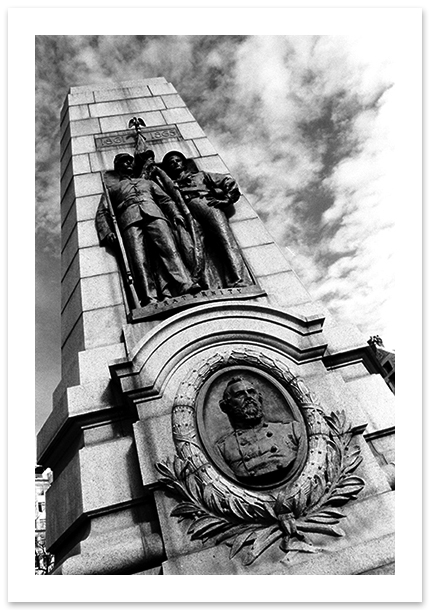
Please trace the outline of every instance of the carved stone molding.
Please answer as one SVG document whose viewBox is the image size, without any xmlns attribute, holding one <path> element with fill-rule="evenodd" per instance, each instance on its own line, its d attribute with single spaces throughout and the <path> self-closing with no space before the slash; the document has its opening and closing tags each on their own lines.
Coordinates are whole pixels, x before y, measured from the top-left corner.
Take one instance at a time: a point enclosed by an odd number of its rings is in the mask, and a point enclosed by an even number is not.
<svg viewBox="0 0 430 610">
<path fill-rule="evenodd" d="M 185 310 L 161 322 L 151 332 L 144 328 L 145 335 L 139 340 L 136 331 L 130 339 L 126 336 L 128 357 L 110 365 L 111 376 L 119 386 L 122 394 L 132 401 L 153 397 L 176 366 L 194 354 L 210 346 L 222 348 L 231 344 L 251 345 L 262 348 L 266 347 L 288 357 L 294 362 L 300 363 L 320 359 L 325 352 L 327 345 L 322 332 L 324 316 L 313 316 L 306 318 L 284 312 L 259 303 L 223 301 L 216 303 L 209 303 Z"/>
</svg>

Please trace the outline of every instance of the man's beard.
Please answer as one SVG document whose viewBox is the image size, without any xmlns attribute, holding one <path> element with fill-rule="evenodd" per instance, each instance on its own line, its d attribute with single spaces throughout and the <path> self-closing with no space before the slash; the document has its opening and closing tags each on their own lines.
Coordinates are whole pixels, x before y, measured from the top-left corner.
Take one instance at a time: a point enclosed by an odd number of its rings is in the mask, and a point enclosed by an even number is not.
<svg viewBox="0 0 430 610">
<path fill-rule="evenodd" d="M 249 425 L 254 425 L 258 424 L 261 420 L 263 416 L 263 412 L 261 403 L 258 400 L 248 399 L 240 406 L 233 407 L 231 414 L 234 419 L 237 423 Z"/>
</svg>

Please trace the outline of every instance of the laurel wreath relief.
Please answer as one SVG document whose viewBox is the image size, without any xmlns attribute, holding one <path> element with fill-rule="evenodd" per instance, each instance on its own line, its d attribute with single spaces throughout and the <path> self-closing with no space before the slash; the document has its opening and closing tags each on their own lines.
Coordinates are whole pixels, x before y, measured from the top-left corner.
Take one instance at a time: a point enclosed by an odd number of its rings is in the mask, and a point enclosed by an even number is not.
<svg viewBox="0 0 430 610">
<path fill-rule="evenodd" d="M 173 434 L 178 455 L 162 463 L 157 463 L 156 467 L 161 476 L 158 483 L 180 501 L 170 515 L 190 522 L 187 532 L 193 540 L 210 541 L 216 544 L 224 543 L 230 546 L 230 559 L 241 551 L 244 564 L 249 565 L 278 540 L 280 549 L 285 553 L 296 551 L 313 553 L 319 550 L 309 538 L 309 534 L 322 534 L 339 537 L 345 534 L 338 524 L 346 517 L 338 508 L 357 497 L 366 482 L 354 474 L 362 460 L 359 447 L 352 444 L 353 432 L 347 423 L 344 410 L 324 414 L 315 397 L 285 365 L 253 350 L 244 350 L 218 355 L 194 371 L 178 392 L 173 411 Z M 202 384 L 214 371 L 226 366 L 253 362 L 260 369 L 266 369 L 290 390 L 305 417 L 308 436 L 308 456 L 305 466 L 296 480 L 270 491 L 256 491 L 244 488 L 228 480 L 209 462 L 199 442 L 195 427 L 195 397 Z"/>
</svg>

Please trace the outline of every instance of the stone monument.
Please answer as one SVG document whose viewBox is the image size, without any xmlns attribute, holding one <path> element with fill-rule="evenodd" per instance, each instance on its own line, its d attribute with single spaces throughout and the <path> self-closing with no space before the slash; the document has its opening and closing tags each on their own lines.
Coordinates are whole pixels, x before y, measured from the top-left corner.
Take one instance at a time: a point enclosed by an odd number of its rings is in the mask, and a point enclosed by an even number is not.
<svg viewBox="0 0 430 610">
<path fill-rule="evenodd" d="M 354 326 L 339 325 L 319 303 L 313 301 L 175 88 L 162 77 L 106 85 L 72 87 L 61 113 L 62 310 L 62 379 L 53 396 L 53 410 L 38 436 L 38 463 L 53 470 L 53 482 L 47 493 L 47 548 L 57 558 L 53 575 L 334 574 L 393 574 L 394 559 L 394 397 L 381 375 L 371 347 Z"/>
</svg>

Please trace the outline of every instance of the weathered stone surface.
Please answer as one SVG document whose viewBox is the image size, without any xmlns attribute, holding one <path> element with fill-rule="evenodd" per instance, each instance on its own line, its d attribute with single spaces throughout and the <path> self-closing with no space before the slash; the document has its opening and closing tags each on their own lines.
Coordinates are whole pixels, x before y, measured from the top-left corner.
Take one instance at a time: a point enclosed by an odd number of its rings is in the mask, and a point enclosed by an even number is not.
<svg viewBox="0 0 430 610">
<path fill-rule="evenodd" d="M 76 175 L 74 178 L 74 183 L 75 193 L 76 197 L 82 197 L 102 193 L 103 189 L 100 174 L 86 173 L 88 174 Z"/>
<path fill-rule="evenodd" d="M 244 252 L 246 258 L 257 277 L 269 276 L 275 274 L 279 274 L 284 271 L 291 271 L 291 267 L 283 255 L 279 247 L 273 243 L 246 248 Z M 272 278 L 273 282 L 278 278 Z"/>
<path fill-rule="evenodd" d="M 216 151 L 214 147 L 210 141 L 206 138 L 202 138 L 198 139 L 194 139 L 194 143 L 198 150 L 200 155 L 203 156 L 208 156 L 215 155 Z"/>
<path fill-rule="evenodd" d="M 257 218 L 234 222 L 232 229 L 239 245 L 243 248 L 264 244 L 273 243 L 273 239 L 266 229 L 261 221 Z"/>
<path fill-rule="evenodd" d="M 79 351 L 85 350 L 85 336 L 82 316 L 80 316 L 67 337 L 61 347 L 62 371 L 62 376 L 64 371 L 69 369 L 70 364 L 73 364 Z M 74 383 L 78 383 L 78 375 L 76 370 L 76 374 L 73 378 L 75 379 Z"/>
<path fill-rule="evenodd" d="M 212 156 L 207 156 L 197 159 L 196 160 L 196 164 L 199 170 L 204 171 L 219 173 L 229 173 L 228 169 L 218 155 Z"/>
<path fill-rule="evenodd" d="M 84 326 L 85 348 L 87 349 L 100 346 L 115 344 L 121 342 L 122 338 L 122 328 L 126 321 L 126 316 L 124 306 L 125 305 L 122 304 L 88 311 L 82 314 Z"/>
<path fill-rule="evenodd" d="M 231 224 L 240 221 L 253 218 L 258 218 L 258 216 L 252 207 L 244 196 L 241 196 L 239 200 L 234 204 L 234 208 L 232 210 L 228 209 L 227 212 Z"/>
<path fill-rule="evenodd" d="M 137 463 L 133 439 L 125 437 L 93 446 L 82 448 L 79 454 L 81 473 L 82 497 L 82 506 L 85 513 L 129 501 L 142 495 L 143 491 L 142 483 Z"/>
<path fill-rule="evenodd" d="M 77 256 L 78 248 L 78 234 L 76 226 L 75 227 L 68 239 L 66 243 L 62 244 L 61 272 L 62 279 L 66 274 L 68 270 L 72 263 L 73 259 Z"/>
<path fill-rule="evenodd" d="M 107 250 L 98 246 L 93 246 L 95 247 L 85 248 L 79 252 L 80 276 L 85 277 L 109 273 L 117 271 L 118 268 L 115 256 Z"/>
<path fill-rule="evenodd" d="M 144 405 L 141 406 L 140 413 L 141 421 L 136 422 L 133 426 L 142 480 L 144 486 L 150 486 L 156 483 L 159 478 L 159 474 L 155 468 L 155 464 L 166 459 L 166 455 L 174 455 L 175 451 L 171 430 L 171 407 L 158 417 L 154 416 L 148 416 Z"/>
<path fill-rule="evenodd" d="M 135 116 L 142 118 L 148 127 L 166 124 L 166 122 L 161 112 L 162 111 L 152 111 L 148 112 L 142 112 L 124 115 L 120 115 L 108 117 L 102 117 L 99 119 L 102 133 L 107 133 L 112 131 L 123 130 L 127 128 L 129 120 Z"/>
<path fill-rule="evenodd" d="M 85 248 L 99 245 L 99 241 L 96 230 L 94 220 L 84 221 L 75 223 L 73 230 L 66 241 L 62 243 L 62 251 L 66 260 L 63 262 L 63 274 L 69 268 L 70 264 L 77 252 L 78 248 Z"/>
<path fill-rule="evenodd" d="M 112 89 L 103 89 L 94 91 L 94 98 L 96 102 L 103 102 L 107 101 L 120 100 L 149 96 L 151 95 L 148 86 L 144 86 L 132 87 L 124 87 Z"/>
<path fill-rule="evenodd" d="M 269 302 L 272 306 L 286 309 L 293 305 L 310 302 L 311 298 L 309 294 L 294 272 L 292 270 L 279 273 L 275 273 L 271 275 L 257 276 L 260 286 L 268 293 Z"/>
<path fill-rule="evenodd" d="M 56 569 L 53 575 L 107 575 L 128 574 L 136 572 L 146 566 L 160 561 L 163 556 L 163 546 L 159 534 L 153 534 L 142 539 L 140 528 L 136 526 L 122 532 L 121 540 L 115 543 L 111 541 L 96 551 L 70 557 Z M 159 572 L 161 568 L 153 568 L 147 572 L 153 574 Z"/>
<path fill-rule="evenodd" d="M 168 124 L 175 123 L 173 124 L 180 123 L 184 123 L 192 121 L 194 118 L 190 111 L 186 108 L 172 108 L 161 111 L 166 123 Z"/>
<path fill-rule="evenodd" d="M 348 386 L 360 403 L 367 417 L 368 425 L 366 432 L 372 432 L 376 430 L 388 428 L 395 425 L 394 396 L 380 375 L 374 374 L 366 377 L 349 381 Z M 373 407 L 378 404 L 377 408 Z"/>
<path fill-rule="evenodd" d="M 117 90 L 120 83 L 116 82 L 109 83 L 107 82 L 91 85 L 85 85 L 75 86 L 70 88 L 70 95 L 77 95 L 89 92 L 108 91 Z M 151 77 L 153 78 L 136 79 L 125 81 L 121 81 L 121 88 L 131 88 L 166 83 L 166 79 L 163 77 Z"/>
<path fill-rule="evenodd" d="M 358 575 L 394 575 L 395 573 L 395 563 L 393 562 L 373 569 L 362 572 Z"/>
<path fill-rule="evenodd" d="M 82 303 L 82 310 L 84 311 L 121 304 L 123 303 L 123 295 L 119 273 L 110 273 L 112 274 L 83 278 L 81 283 Z"/>
<path fill-rule="evenodd" d="M 82 297 L 81 292 L 77 286 L 62 310 L 61 325 L 61 342 L 63 346 L 70 333 L 82 314 Z"/>
<path fill-rule="evenodd" d="M 201 128 L 196 121 L 193 120 L 192 122 L 178 124 L 179 131 L 184 139 L 201 138 L 205 137 L 205 133 Z"/>
<path fill-rule="evenodd" d="M 162 99 L 164 103 L 166 108 L 168 108 L 185 107 L 186 105 L 182 98 L 178 95 L 176 94 L 173 94 L 169 95 L 162 95 L 161 99 Z"/>
<path fill-rule="evenodd" d="M 49 549 L 52 545 L 82 513 L 83 509 L 79 454 L 76 454 L 69 463 L 55 479 L 47 492 L 47 503 L 50 508 L 47 512 L 47 546 Z"/>
<path fill-rule="evenodd" d="M 75 288 L 79 280 L 80 275 L 79 262 L 79 258 L 77 254 L 72 260 L 70 265 L 66 271 L 64 276 L 61 281 L 61 303 L 62 309 L 67 302 Z"/>
<path fill-rule="evenodd" d="M 90 118 L 89 110 L 89 106 L 86 104 L 79 105 L 75 104 L 76 105 L 69 105 L 68 116 L 69 121 L 75 121 Z M 67 121 L 67 115 L 66 118 Z"/>
<path fill-rule="evenodd" d="M 357 327 L 351 324 L 332 324 L 329 318 L 324 330 L 328 343 L 328 354 L 333 355 L 363 347 L 366 343 L 366 337 L 359 331 Z"/>
<path fill-rule="evenodd" d="M 99 120 L 96 118 L 90 118 L 77 121 L 73 121 L 69 123 L 70 135 L 71 137 L 75 137 L 93 134 L 99 133 L 101 132 Z"/>
<path fill-rule="evenodd" d="M 74 155 L 92 152 L 96 150 L 94 137 L 89 135 L 85 135 L 87 136 L 82 136 L 72 137 L 70 141 L 71 150 Z"/>
<path fill-rule="evenodd" d="M 346 533 L 346 537 L 336 539 L 329 537 L 322 541 L 322 536 L 314 542 L 315 546 L 320 546 L 325 549 L 317 554 L 299 553 L 288 559 L 275 545 L 250 566 L 244 565 L 239 553 L 233 559 L 229 559 L 229 547 L 223 545 L 207 548 L 199 552 L 192 552 L 170 558 L 167 543 L 166 550 L 168 561 L 163 564 L 163 573 L 192 575 L 201 574 L 254 574 L 317 575 L 356 574 L 379 567 L 393 561 L 394 553 L 393 491 L 363 501 L 353 503 L 348 509 L 347 519 L 341 524 Z"/>
<path fill-rule="evenodd" d="M 81 90 L 80 92 L 72 93 L 79 88 L 70 88 L 70 94 L 67 99 L 68 105 L 71 106 L 92 103 L 94 100 L 94 95 L 93 91 L 89 90 Z"/>
<path fill-rule="evenodd" d="M 94 104 L 89 107 L 91 117 L 102 117 L 135 113 L 147 112 L 156 110 L 165 109 L 165 105 L 160 97 L 144 97 L 140 98 L 134 98 Z"/>
<path fill-rule="evenodd" d="M 83 312 L 123 304 L 123 295 L 118 272 L 112 274 L 83 278 L 77 283 L 69 298 L 62 308 L 62 318 L 63 340 L 65 339 L 82 313 Z"/>
<path fill-rule="evenodd" d="M 172 93 L 176 93 L 175 87 L 170 83 L 157 82 L 153 81 L 154 82 L 147 82 L 152 95 L 163 95 Z"/>
</svg>

